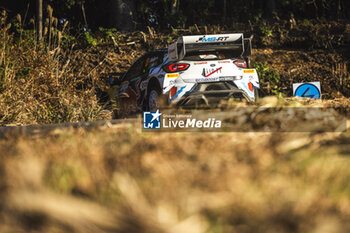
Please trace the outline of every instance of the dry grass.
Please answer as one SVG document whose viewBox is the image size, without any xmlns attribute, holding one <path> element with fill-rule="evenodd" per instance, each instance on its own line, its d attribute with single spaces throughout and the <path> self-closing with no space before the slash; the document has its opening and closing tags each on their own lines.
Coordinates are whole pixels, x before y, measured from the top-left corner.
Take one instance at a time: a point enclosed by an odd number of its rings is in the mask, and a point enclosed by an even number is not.
<svg viewBox="0 0 350 233">
<path fill-rule="evenodd" d="M 227 232 L 313 232 L 322 233 L 349 232 L 350 204 L 350 166 L 349 133 L 308 134 L 304 133 L 207 133 L 169 133 L 149 134 L 140 132 L 139 125 L 130 125 L 126 124 L 114 129 L 106 129 L 87 132 L 82 130 L 61 132 L 57 132 L 45 138 L 27 138 L 0 140 L 1 201 L 0 232 L 187 232 L 210 232 L 214 233 Z"/>
<path fill-rule="evenodd" d="M 38 49 L 33 31 L 23 30 L 22 16 L 18 15 L 10 25 L 5 12 L 0 15 L 0 125 L 72 122 L 94 120 L 110 117 L 103 113 L 104 105 L 107 101 L 105 93 L 106 87 L 101 78 L 115 72 L 123 72 L 127 70 L 136 58 L 148 50 L 162 48 L 182 34 L 199 34 L 194 28 L 183 31 L 174 30 L 170 33 L 141 32 L 125 33 L 107 31 L 107 34 L 102 31 L 96 33 L 97 38 L 91 38 L 99 42 L 97 46 L 88 45 L 87 48 L 80 48 L 67 46 L 67 38 L 74 38 L 68 34 L 69 22 L 60 25 L 51 8 L 48 9 L 50 13 L 44 24 L 44 41 L 42 49 Z M 255 49 L 252 60 L 259 63 L 265 62 L 280 74 L 278 85 L 279 91 L 287 95 L 292 95 L 292 83 L 308 81 L 321 81 L 323 94 L 327 98 L 349 96 L 349 77 L 348 68 L 349 64 L 345 55 L 346 51 L 334 51 L 322 50 L 318 51 Z M 224 33 L 227 29 L 217 26 L 213 26 L 204 30 L 210 33 Z M 242 25 L 234 30 L 242 31 L 247 30 L 246 25 Z M 70 40 L 79 45 L 79 37 Z M 254 44 L 259 44 L 259 37 Z"/>
<path fill-rule="evenodd" d="M 42 48 L 35 42 L 35 36 L 32 31 L 28 33 L 27 37 L 22 40 L 22 34 L 19 39 L 9 32 L 10 28 L 14 26 L 7 23 L 6 12 L 2 12 L 2 16 L 0 16 L 0 124 L 27 124 L 68 122 L 94 120 L 102 118 L 102 108 L 98 103 L 94 87 L 94 81 L 98 77 L 91 75 L 80 75 L 87 70 L 83 65 L 74 63 L 78 58 L 78 54 L 71 50 L 62 50 L 60 46 L 60 37 L 62 32 L 56 30 L 52 23 L 48 43 L 45 41 Z M 21 24 L 20 19 L 17 23 Z"/>
</svg>

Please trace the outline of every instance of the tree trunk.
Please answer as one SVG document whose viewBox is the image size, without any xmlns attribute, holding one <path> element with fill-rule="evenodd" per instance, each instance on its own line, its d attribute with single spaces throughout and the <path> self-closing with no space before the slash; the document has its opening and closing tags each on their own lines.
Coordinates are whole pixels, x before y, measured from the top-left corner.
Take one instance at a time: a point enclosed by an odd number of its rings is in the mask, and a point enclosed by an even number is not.
<svg viewBox="0 0 350 233">
<path fill-rule="evenodd" d="M 227 0 L 223 0 L 223 23 L 225 23 L 227 18 Z"/>
<path fill-rule="evenodd" d="M 135 28 L 135 16 L 134 18 L 135 12 L 135 0 L 110 0 L 112 1 L 111 8 L 110 16 L 111 22 L 111 26 L 116 28 L 122 31 L 133 31 Z"/>
<path fill-rule="evenodd" d="M 338 21 L 341 17 L 341 13 L 342 9 L 341 4 L 341 0 L 338 0 L 337 3 L 336 16 Z"/>
<path fill-rule="evenodd" d="M 177 13 L 179 6 L 179 0 L 173 0 L 172 6 L 171 9 L 171 15 L 175 15 Z"/>
<path fill-rule="evenodd" d="M 43 21 L 43 0 L 37 0 L 37 10 L 36 14 L 37 24 L 37 39 L 40 44 L 42 41 L 42 37 Z"/>
<path fill-rule="evenodd" d="M 87 31 L 89 27 L 88 26 L 86 14 L 84 3 L 81 3 L 81 8 L 83 16 L 84 22 L 84 26 Z"/>
</svg>

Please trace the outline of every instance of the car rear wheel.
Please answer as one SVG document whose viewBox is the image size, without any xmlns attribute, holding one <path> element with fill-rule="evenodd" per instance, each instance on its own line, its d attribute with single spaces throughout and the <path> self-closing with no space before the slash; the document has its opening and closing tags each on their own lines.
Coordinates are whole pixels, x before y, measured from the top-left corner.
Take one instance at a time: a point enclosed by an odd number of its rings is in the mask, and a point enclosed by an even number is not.
<svg viewBox="0 0 350 233">
<path fill-rule="evenodd" d="M 153 89 L 148 93 L 147 100 L 147 110 L 152 111 L 159 109 L 159 94 L 157 90 Z"/>
<path fill-rule="evenodd" d="M 254 93 L 255 103 L 257 103 L 258 102 L 260 98 L 259 97 L 259 90 L 260 89 L 254 88 Z"/>
</svg>

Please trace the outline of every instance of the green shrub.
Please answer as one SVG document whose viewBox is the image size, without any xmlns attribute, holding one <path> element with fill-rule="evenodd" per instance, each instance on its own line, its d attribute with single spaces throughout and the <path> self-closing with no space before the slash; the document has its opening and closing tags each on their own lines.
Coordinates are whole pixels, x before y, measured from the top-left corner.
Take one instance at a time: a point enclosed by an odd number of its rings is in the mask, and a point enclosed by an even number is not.
<svg viewBox="0 0 350 233">
<path fill-rule="evenodd" d="M 84 46 L 97 46 L 98 43 L 96 38 L 93 37 L 89 32 L 85 32 L 81 38 L 81 41 Z"/>
<path fill-rule="evenodd" d="M 99 27 L 99 30 L 98 30 L 102 37 L 103 41 L 107 41 L 111 39 L 117 31 L 117 29 L 113 28 L 109 28 L 109 29 L 107 28 Z"/>
<path fill-rule="evenodd" d="M 78 43 L 79 41 L 75 37 L 71 35 L 66 33 L 62 33 L 62 36 L 60 44 L 63 49 L 67 49 L 72 47 L 72 45 Z"/>
<path fill-rule="evenodd" d="M 267 62 L 263 62 L 265 63 L 255 63 L 254 66 L 255 67 L 257 71 L 259 76 L 262 93 L 264 95 L 272 95 L 270 94 L 276 95 L 280 95 L 282 90 L 281 83 L 281 77 L 277 71 L 273 69 L 268 66 Z"/>
<path fill-rule="evenodd" d="M 259 34 L 261 37 L 261 43 L 264 45 L 268 45 L 270 43 L 271 39 L 271 38 L 273 35 L 273 31 L 271 26 L 265 22 L 264 22 L 260 25 L 259 26 Z"/>
</svg>

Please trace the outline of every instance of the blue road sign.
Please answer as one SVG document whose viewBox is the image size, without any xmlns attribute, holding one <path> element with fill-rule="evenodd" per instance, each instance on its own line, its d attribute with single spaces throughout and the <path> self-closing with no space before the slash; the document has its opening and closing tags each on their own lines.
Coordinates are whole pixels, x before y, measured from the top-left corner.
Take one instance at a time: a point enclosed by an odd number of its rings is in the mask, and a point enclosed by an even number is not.
<svg viewBox="0 0 350 233">
<path fill-rule="evenodd" d="M 299 97 L 315 99 L 320 99 L 321 95 L 319 88 L 313 84 L 309 83 L 306 83 L 301 85 L 296 89 L 295 94 L 295 96 Z"/>
</svg>

